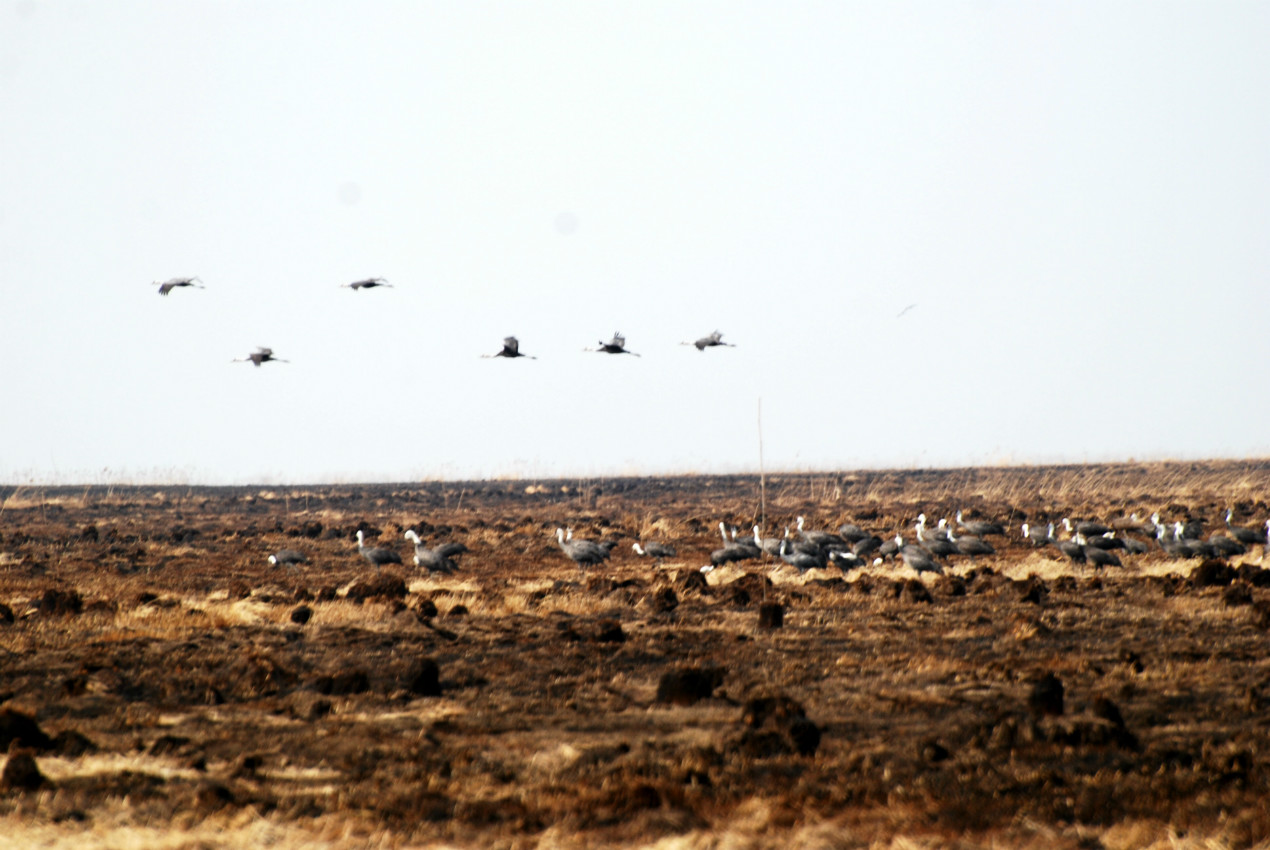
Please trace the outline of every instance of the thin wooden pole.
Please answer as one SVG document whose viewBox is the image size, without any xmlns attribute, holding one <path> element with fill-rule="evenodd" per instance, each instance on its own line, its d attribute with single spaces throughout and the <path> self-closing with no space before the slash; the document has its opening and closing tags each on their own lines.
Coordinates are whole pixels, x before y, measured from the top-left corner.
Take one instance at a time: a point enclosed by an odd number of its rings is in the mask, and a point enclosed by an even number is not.
<svg viewBox="0 0 1270 850">
<path fill-rule="evenodd" d="M 765 514 L 765 476 L 763 454 L 762 423 L 762 400 L 760 396 L 758 399 L 758 441 L 760 476 L 760 527 L 765 531 L 766 529 Z"/>
</svg>

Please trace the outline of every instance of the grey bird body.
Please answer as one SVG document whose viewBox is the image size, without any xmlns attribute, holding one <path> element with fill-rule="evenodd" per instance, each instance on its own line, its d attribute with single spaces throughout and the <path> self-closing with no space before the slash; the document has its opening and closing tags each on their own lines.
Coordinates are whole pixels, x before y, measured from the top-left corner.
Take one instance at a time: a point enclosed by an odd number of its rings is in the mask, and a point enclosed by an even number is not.
<svg viewBox="0 0 1270 850">
<path fill-rule="evenodd" d="M 591 541 L 580 539 L 566 539 L 564 530 L 557 527 L 556 532 L 558 544 L 562 550 L 580 569 L 585 567 L 598 565 L 609 558 L 612 547 Z"/>
<path fill-rule="evenodd" d="M 699 351 L 703 351 L 708 347 L 724 346 L 731 347 L 736 347 L 731 343 L 726 343 L 722 341 L 722 335 L 717 329 L 714 332 L 693 342 L 683 342 L 682 345 L 694 345 Z"/>
<path fill-rule="evenodd" d="M 637 357 L 641 355 L 625 349 L 626 339 L 620 332 L 615 332 L 611 340 L 607 342 L 602 341 L 598 342 L 599 348 L 595 349 L 588 348 L 583 350 L 590 351 L 595 351 L 612 354 L 629 354 Z"/>
<path fill-rule="evenodd" d="M 654 541 L 649 541 L 642 545 L 637 542 L 633 544 L 632 549 L 638 555 L 650 557 L 658 560 L 666 558 L 671 558 L 677 555 L 675 548 L 666 544 Z"/>
<path fill-rule="evenodd" d="M 348 284 L 342 284 L 341 287 L 350 289 L 356 291 L 364 288 L 369 289 L 379 287 L 393 287 L 383 278 L 377 277 L 359 280 Z"/>
<path fill-rule="evenodd" d="M 401 558 L 395 551 L 382 547 L 367 547 L 364 543 L 364 531 L 358 530 L 356 534 L 359 554 L 378 570 L 387 564 L 402 564 Z"/>
<path fill-rule="evenodd" d="M 453 558 L 468 551 L 467 547 L 461 543 L 445 543 L 432 547 L 425 546 L 417 533 L 412 530 L 407 530 L 403 536 L 413 542 L 415 554 L 413 559 L 416 566 L 422 566 L 432 572 L 452 573 L 459 568 Z"/>
<path fill-rule="evenodd" d="M 185 287 L 204 288 L 198 277 L 176 277 L 163 282 L 153 280 L 153 284 L 159 286 L 158 293 L 162 296 L 167 296 L 173 289 Z"/>
<path fill-rule="evenodd" d="M 293 569 L 299 564 L 307 563 L 308 559 L 304 554 L 296 550 L 290 549 L 282 549 L 268 556 L 268 562 L 275 566 L 283 566 L 289 569 Z"/>
<path fill-rule="evenodd" d="M 277 358 L 273 353 L 272 348 L 262 347 L 258 347 L 256 351 L 243 358 L 237 358 L 231 362 L 251 362 L 256 368 L 266 362 L 289 362 L 288 360 Z"/>
<path fill-rule="evenodd" d="M 491 359 L 499 357 L 512 358 L 524 357 L 530 359 L 536 359 L 536 357 L 519 352 L 519 340 L 514 336 L 510 336 L 503 339 L 503 346 L 501 350 L 495 354 L 491 355 L 482 355 L 483 358 Z"/>
<path fill-rule="evenodd" d="M 958 510 L 956 514 L 956 521 L 958 525 L 975 536 L 981 537 L 992 534 L 1005 535 L 1005 528 L 999 523 L 988 521 L 966 520 L 963 519 L 962 511 Z"/>
</svg>

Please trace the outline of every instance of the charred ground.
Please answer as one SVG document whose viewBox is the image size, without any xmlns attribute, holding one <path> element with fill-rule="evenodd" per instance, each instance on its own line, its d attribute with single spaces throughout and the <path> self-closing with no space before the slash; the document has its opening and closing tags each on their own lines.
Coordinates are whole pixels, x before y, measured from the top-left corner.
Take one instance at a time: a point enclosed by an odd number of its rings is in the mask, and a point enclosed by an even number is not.
<svg viewBox="0 0 1270 850">
<path fill-rule="evenodd" d="M 20 840 L 105 845 L 127 830 L 188 836 L 189 846 L 448 843 L 461 846 L 638 845 L 679 839 L 687 846 L 875 845 L 901 837 L 946 846 L 1133 846 L 1168 841 L 1254 846 L 1270 843 L 1270 576 L 1260 545 L 1221 564 L 1168 559 L 1157 548 L 1106 571 L 1070 564 L 1052 548 L 1035 550 L 1018 535 L 1019 522 L 1161 514 L 1221 531 L 1227 506 L 1250 527 L 1270 517 L 1270 463 L 1230 462 L 796 475 L 681 478 L 284 487 L 5 488 L 0 497 L 0 748 L 7 750 L 0 802 L 6 833 Z M 943 576 L 917 575 L 903 566 L 798 571 L 770 560 L 699 573 L 717 542 L 718 521 L 778 534 L 801 513 L 818 529 L 853 521 L 885 536 L 909 531 L 918 512 L 950 517 L 957 511 L 1010 524 L 993 557 L 955 560 Z M 457 574 L 431 577 L 411 567 L 404 530 L 468 546 Z M 555 527 L 618 543 L 609 563 L 582 574 L 554 544 Z M 400 552 L 408 567 L 376 573 L 356 554 L 355 531 Z M 651 538 L 675 543 L 679 556 L 656 565 L 631 553 L 630 543 Z M 283 547 L 303 550 L 310 562 L 293 572 L 269 566 L 265 556 Z"/>
</svg>

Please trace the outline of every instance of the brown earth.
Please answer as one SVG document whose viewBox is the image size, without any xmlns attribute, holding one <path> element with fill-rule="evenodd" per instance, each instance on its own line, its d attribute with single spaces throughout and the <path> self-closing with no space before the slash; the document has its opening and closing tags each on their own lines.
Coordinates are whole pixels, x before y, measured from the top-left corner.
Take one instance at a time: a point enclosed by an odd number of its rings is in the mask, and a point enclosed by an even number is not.
<svg viewBox="0 0 1270 850">
<path fill-rule="evenodd" d="M 1079 566 L 1022 540 L 1018 524 L 1152 514 L 1224 531 L 1224 509 L 1255 529 L 1270 516 L 1268 461 L 792 475 L 676 478 L 291 487 L 4 488 L 0 498 L 0 786 L 0 847 L 458 846 L 871 847 L 1270 847 L 1270 571 L 1259 545 L 1220 564 L 1120 553 L 1123 569 Z M 910 533 L 917 513 L 951 518 L 956 511 L 1009 524 L 994 556 L 954 559 L 942 577 L 898 565 L 800 572 L 770 559 L 698 571 L 719 544 L 717 522 L 778 534 L 800 514 L 820 530 L 851 520 L 885 537 Z M 457 573 L 431 576 L 410 564 L 407 527 L 429 542 L 464 542 Z M 580 572 L 554 542 L 561 525 L 585 539 L 617 541 L 609 563 Z M 406 560 L 378 575 L 356 552 L 356 530 Z M 635 540 L 672 542 L 679 554 L 657 565 L 631 552 Z M 265 556 L 286 547 L 310 558 L 295 571 L 269 566 Z"/>
</svg>

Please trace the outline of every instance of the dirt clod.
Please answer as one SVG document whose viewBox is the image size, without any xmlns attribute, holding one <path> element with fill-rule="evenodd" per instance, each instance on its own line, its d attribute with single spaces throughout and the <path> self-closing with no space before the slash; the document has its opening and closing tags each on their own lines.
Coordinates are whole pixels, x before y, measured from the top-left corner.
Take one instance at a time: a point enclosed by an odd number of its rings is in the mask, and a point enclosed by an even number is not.
<svg viewBox="0 0 1270 850">
<path fill-rule="evenodd" d="M 0 789 L 25 792 L 37 790 L 51 783 L 39 769 L 32 750 L 10 747 L 8 759 L 3 770 L 0 774 Z"/>
<path fill-rule="evenodd" d="M 1064 687 L 1062 681 L 1052 673 L 1046 673 L 1032 685 L 1028 698 L 1028 708 L 1036 716 L 1061 716 L 1064 712 Z"/>
<path fill-rule="evenodd" d="M 761 604 L 759 609 L 758 624 L 759 629 L 778 629 L 783 628 L 785 607 L 780 602 L 770 601 Z"/>
<path fill-rule="evenodd" d="M 656 702 L 680 705 L 690 705 L 700 700 L 709 698 L 717 687 L 722 684 L 726 672 L 722 667 L 711 666 L 706 668 L 693 667 L 677 668 L 664 673 L 659 682 L 656 697 Z"/>
</svg>

